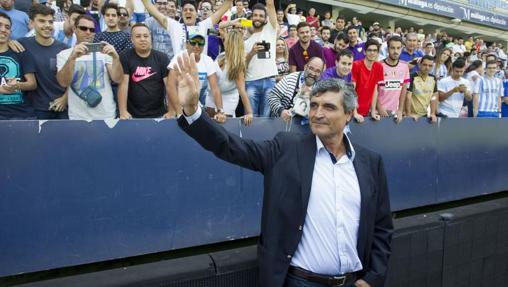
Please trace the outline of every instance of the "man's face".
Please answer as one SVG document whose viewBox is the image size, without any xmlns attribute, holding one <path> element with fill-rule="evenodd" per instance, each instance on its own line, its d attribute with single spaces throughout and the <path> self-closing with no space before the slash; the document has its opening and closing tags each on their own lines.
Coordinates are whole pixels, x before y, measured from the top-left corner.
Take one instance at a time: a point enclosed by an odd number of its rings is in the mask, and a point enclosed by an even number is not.
<svg viewBox="0 0 508 287">
<path fill-rule="evenodd" d="M 195 8 L 192 4 L 185 4 L 182 9 L 182 15 L 184 23 L 188 26 L 194 26 L 196 22 L 197 14 L 197 12 Z"/>
<path fill-rule="evenodd" d="M 289 29 L 289 36 L 293 38 L 297 37 L 297 31 L 296 27 L 292 27 L 290 28 Z"/>
<path fill-rule="evenodd" d="M 311 131 L 321 139 L 330 139 L 342 134 L 346 123 L 350 121 L 352 116 L 352 112 L 345 113 L 343 106 L 343 92 L 332 92 L 330 91 L 311 97 L 310 102 L 309 118 Z"/>
<path fill-rule="evenodd" d="M 497 64 L 491 64 L 487 65 L 486 69 L 486 73 L 489 77 L 493 77 L 497 71 Z"/>
<path fill-rule="evenodd" d="M 54 18 L 52 15 L 48 15 L 36 14 L 33 20 L 30 20 L 31 24 L 34 28 L 36 32 L 36 36 L 37 35 L 45 39 L 49 39 L 52 38 L 54 29 L 53 22 L 54 22 Z"/>
<path fill-rule="evenodd" d="M 306 83 L 311 85 L 313 84 L 320 79 L 322 73 L 324 66 L 323 68 L 324 63 L 319 59 L 312 59 L 314 60 L 308 62 L 305 66 L 304 69 L 305 77 L 313 80 L 312 83 Z"/>
<path fill-rule="evenodd" d="M 417 37 L 414 35 L 408 35 L 406 39 L 406 47 L 407 49 L 412 51 L 412 50 L 416 49 L 418 43 L 417 41 Z"/>
<path fill-rule="evenodd" d="M 365 52 L 367 60 L 371 62 L 376 61 L 377 61 L 378 57 L 379 50 L 377 46 L 373 45 L 367 46 Z"/>
<path fill-rule="evenodd" d="M 122 8 L 123 9 L 119 9 L 120 14 L 119 15 L 119 21 L 118 23 L 124 26 L 127 26 L 129 21 L 129 14 L 127 10 Z"/>
<path fill-rule="evenodd" d="M 459 78 L 463 76 L 465 69 L 465 67 L 461 68 L 454 67 L 453 69 L 452 67 L 452 78 L 458 79 Z"/>
<path fill-rule="evenodd" d="M 85 42 L 92 43 L 95 35 L 95 26 L 94 22 L 86 19 L 80 19 L 75 28 L 75 32 L 77 40 L 78 43 Z"/>
<path fill-rule="evenodd" d="M 151 49 L 151 35 L 149 30 L 145 27 L 140 26 L 142 27 L 137 27 L 132 30 L 131 35 L 131 39 L 135 49 L 141 51 L 146 51 Z"/>
<path fill-rule="evenodd" d="M 324 29 L 326 30 L 322 30 L 321 35 L 322 40 L 326 42 L 328 42 L 331 36 L 330 30 Z"/>
<path fill-rule="evenodd" d="M 353 58 L 348 56 L 341 56 L 339 60 L 340 61 L 336 61 L 336 66 L 337 74 L 339 74 L 341 76 L 345 76 L 349 74 L 352 70 L 352 68 Z"/>
<path fill-rule="evenodd" d="M 253 27 L 258 29 L 263 27 L 266 23 L 266 14 L 264 10 L 256 9 L 253 12 L 252 10 L 252 15 Z"/>
<path fill-rule="evenodd" d="M 277 11 L 277 21 L 280 23 L 282 23 L 284 18 L 284 12 L 282 11 Z"/>
<path fill-rule="evenodd" d="M 389 42 L 388 52 L 389 54 L 389 58 L 393 61 L 398 61 L 402 50 L 402 43 L 398 41 L 393 41 Z M 373 47 L 372 45 L 371 47 Z"/>
<path fill-rule="evenodd" d="M 344 29 L 345 25 L 345 20 L 343 19 L 337 19 L 336 22 L 336 29 L 340 30 Z"/>
<path fill-rule="evenodd" d="M 352 24 L 355 25 L 359 22 L 358 21 L 356 17 L 353 17 L 352 20 Z"/>
<path fill-rule="evenodd" d="M 167 8 L 167 16 L 172 17 L 170 18 L 174 18 L 176 17 L 177 9 L 175 2 L 171 1 L 168 1 Z"/>
<path fill-rule="evenodd" d="M 108 28 L 116 28 L 118 24 L 119 19 L 118 17 L 117 10 L 112 8 L 106 10 L 104 16 L 105 22 Z"/>
<path fill-rule="evenodd" d="M 0 0 L 0 6 L 4 9 L 9 10 L 13 8 L 14 2 L 13 0 Z"/>
<path fill-rule="evenodd" d="M 342 50 L 347 48 L 348 46 L 344 40 L 345 39 L 342 39 L 335 41 L 334 49 L 337 53 L 338 52 Z"/>
<path fill-rule="evenodd" d="M 432 52 L 432 46 L 425 46 L 424 50 L 425 54 L 430 55 Z"/>
<path fill-rule="evenodd" d="M 376 25 L 373 25 L 374 32 L 375 31 L 379 31 L 380 27 L 377 23 Z"/>
<path fill-rule="evenodd" d="M 169 16 L 168 6 L 169 2 L 166 0 L 158 0 L 154 2 L 155 6 L 159 12 L 166 16 Z"/>
<path fill-rule="evenodd" d="M 203 2 L 201 5 L 200 12 L 201 10 L 201 19 L 207 19 L 212 13 L 212 4 L 208 2 Z"/>
<path fill-rule="evenodd" d="M 204 38 L 200 37 L 195 37 L 192 39 L 188 40 L 186 46 L 188 54 L 194 53 L 196 57 L 199 57 L 203 51 L 204 49 L 205 43 L 206 43 Z M 198 60 L 200 59 L 196 58 L 197 61 L 200 61 Z"/>
<path fill-rule="evenodd" d="M 307 27 L 300 27 L 302 28 L 298 29 L 298 33 L 299 41 L 302 43 L 308 43 L 311 37 L 311 34 L 310 27 L 306 26 Z"/>
<path fill-rule="evenodd" d="M 11 31 L 11 22 L 7 19 L 3 17 L 0 17 L 0 44 L 5 44 L 9 42 Z"/>
<path fill-rule="evenodd" d="M 242 1 L 238 1 L 235 3 L 236 7 L 236 11 L 238 12 L 242 11 L 243 13 L 244 6 Z"/>
<path fill-rule="evenodd" d="M 351 43 L 356 43 L 357 41 L 358 33 L 356 29 L 350 29 L 348 32 L 348 38 L 349 38 Z"/>
<path fill-rule="evenodd" d="M 425 75 L 428 75 L 432 69 L 434 64 L 432 60 L 426 59 L 423 59 L 419 65 L 420 72 Z"/>
</svg>

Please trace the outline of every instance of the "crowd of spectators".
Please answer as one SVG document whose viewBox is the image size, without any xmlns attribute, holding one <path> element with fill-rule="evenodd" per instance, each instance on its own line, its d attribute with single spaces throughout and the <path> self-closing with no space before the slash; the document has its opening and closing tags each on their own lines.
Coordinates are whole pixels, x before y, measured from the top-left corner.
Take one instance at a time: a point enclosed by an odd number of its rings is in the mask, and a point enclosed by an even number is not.
<svg viewBox="0 0 508 287">
<path fill-rule="evenodd" d="M 310 92 L 317 81 L 333 78 L 345 82 L 356 91 L 358 105 L 354 113 L 355 121 L 362 122 L 367 117 L 377 120 L 383 117 L 393 117 L 398 123 L 405 118 L 425 118 L 434 123 L 438 117 L 508 117 L 508 80 L 505 76 L 507 56 L 501 43 L 485 43 L 481 37 L 454 37 L 445 32 L 427 33 L 420 27 L 382 27 L 378 21 L 366 26 L 358 17 L 347 19 L 341 15 L 334 19 L 329 11 L 319 15 L 314 8 L 304 11 L 293 4 L 276 8 L 273 0 L 266 0 L 266 5 L 242 0 L 182 0 L 179 6 L 175 0 L 81 0 L 80 6 L 69 0 L 57 1 L 42 0 L 39 4 L 14 6 L 14 0 L 1 0 L 0 5 L 0 54 L 2 63 L 0 83 L 0 119 L 73 119 L 77 120 L 151 118 L 174 118 L 180 114 L 177 77 L 174 69 L 177 56 L 183 53 L 194 54 L 201 86 L 200 102 L 211 117 L 222 124 L 229 117 L 242 117 L 245 124 L 250 124 L 256 116 L 279 117 L 288 122 L 294 120 L 304 124 L 307 120 Z"/>
</svg>

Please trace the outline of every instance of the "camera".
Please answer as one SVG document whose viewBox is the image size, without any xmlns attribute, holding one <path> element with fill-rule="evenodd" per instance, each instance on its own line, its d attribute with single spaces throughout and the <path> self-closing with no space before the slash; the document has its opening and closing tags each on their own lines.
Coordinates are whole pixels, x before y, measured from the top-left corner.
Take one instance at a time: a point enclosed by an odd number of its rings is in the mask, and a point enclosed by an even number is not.
<svg viewBox="0 0 508 287">
<path fill-rule="evenodd" d="M 258 42 L 257 45 L 260 45 L 264 47 L 263 50 L 258 51 L 257 53 L 257 57 L 260 59 L 266 59 L 270 58 L 270 43 L 263 40 L 262 42 Z"/>
<path fill-rule="evenodd" d="M 88 52 L 102 52 L 103 49 L 105 45 L 104 43 L 89 43 L 85 44 L 86 48 L 87 46 Z"/>
</svg>

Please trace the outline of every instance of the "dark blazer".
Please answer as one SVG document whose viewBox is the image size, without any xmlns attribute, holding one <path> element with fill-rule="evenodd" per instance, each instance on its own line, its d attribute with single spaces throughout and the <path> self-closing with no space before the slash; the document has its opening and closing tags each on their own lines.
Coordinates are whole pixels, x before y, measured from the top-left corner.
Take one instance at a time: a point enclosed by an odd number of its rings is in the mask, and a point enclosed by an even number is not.
<svg viewBox="0 0 508 287">
<path fill-rule="evenodd" d="M 260 235 L 258 245 L 258 258 L 261 287 L 280 287 L 284 285 L 291 258 L 300 242 L 308 204 L 316 152 L 316 137 L 312 134 L 304 135 L 284 132 L 278 133 L 272 140 L 259 142 L 241 138 L 228 132 L 222 127 L 214 122 L 203 112 L 200 118 L 189 126 L 185 118 L 180 117 L 178 121 L 181 128 L 202 146 L 224 160 L 252 170 L 261 172 L 264 176 L 264 192 Z M 391 250 L 390 244 L 393 228 L 384 166 L 380 156 L 358 145 L 353 145 L 356 154 L 353 162 L 359 183 L 361 195 L 361 210 L 357 249 L 363 268 L 357 275 L 373 286 L 383 286 Z"/>
</svg>

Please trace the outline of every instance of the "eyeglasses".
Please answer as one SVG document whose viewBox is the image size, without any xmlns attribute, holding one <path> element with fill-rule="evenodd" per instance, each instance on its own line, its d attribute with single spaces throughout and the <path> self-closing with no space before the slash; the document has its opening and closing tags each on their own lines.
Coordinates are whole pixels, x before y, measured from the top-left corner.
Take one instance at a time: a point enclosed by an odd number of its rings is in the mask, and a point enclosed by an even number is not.
<svg viewBox="0 0 508 287">
<path fill-rule="evenodd" d="M 92 33 L 95 33 L 95 29 L 94 27 L 78 26 L 78 29 L 84 32 L 88 31 Z"/>
<path fill-rule="evenodd" d="M 205 46 L 205 40 L 203 39 L 190 39 L 192 40 L 188 40 L 188 43 L 192 46 L 198 46 L 202 47 Z"/>
<path fill-rule="evenodd" d="M 205 7 L 201 7 L 200 10 L 203 11 L 211 11 L 211 8 Z"/>
<path fill-rule="evenodd" d="M 119 13 L 119 16 L 127 17 L 130 15 L 127 13 Z"/>
<path fill-rule="evenodd" d="M 305 50 L 303 51 L 303 55 L 305 62 L 307 62 L 309 58 L 309 54 L 308 54 L 307 50 Z"/>
</svg>

